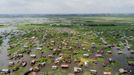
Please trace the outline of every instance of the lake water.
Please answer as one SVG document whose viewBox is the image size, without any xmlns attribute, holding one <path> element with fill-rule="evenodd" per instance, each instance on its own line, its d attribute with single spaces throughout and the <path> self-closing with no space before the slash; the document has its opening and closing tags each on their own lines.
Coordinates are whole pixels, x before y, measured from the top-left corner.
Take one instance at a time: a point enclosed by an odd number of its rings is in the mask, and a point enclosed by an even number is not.
<svg viewBox="0 0 134 75">
<path fill-rule="evenodd" d="M 0 24 L 6 24 L 13 25 L 17 23 L 41 23 L 45 22 L 45 23 L 49 22 L 53 22 L 48 18 L 43 17 L 45 18 L 25 18 L 21 17 L 23 18 L 0 18 Z"/>
</svg>

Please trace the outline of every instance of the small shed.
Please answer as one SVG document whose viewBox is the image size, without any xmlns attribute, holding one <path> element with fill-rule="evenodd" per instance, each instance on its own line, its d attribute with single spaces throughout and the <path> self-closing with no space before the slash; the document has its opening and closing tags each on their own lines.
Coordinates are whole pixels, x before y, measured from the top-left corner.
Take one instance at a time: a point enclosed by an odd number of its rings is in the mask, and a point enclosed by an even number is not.
<svg viewBox="0 0 134 75">
<path fill-rule="evenodd" d="M 63 64 L 62 63 L 61 68 L 69 68 L 69 65 L 67 64 Z"/>
</svg>

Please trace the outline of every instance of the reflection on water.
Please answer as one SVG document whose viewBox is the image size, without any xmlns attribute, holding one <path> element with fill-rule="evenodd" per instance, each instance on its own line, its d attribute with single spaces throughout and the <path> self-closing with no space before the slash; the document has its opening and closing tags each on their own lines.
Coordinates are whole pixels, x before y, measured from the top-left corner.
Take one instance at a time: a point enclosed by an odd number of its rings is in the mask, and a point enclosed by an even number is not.
<svg viewBox="0 0 134 75">
<path fill-rule="evenodd" d="M 8 64 L 8 59 L 9 59 L 7 55 L 8 55 L 7 48 L 8 50 L 9 44 L 8 46 L 9 36 L 5 37 L 4 36 L 2 46 L 0 48 L 0 66 L 7 66 Z"/>
<path fill-rule="evenodd" d="M 0 67 L 5 66 L 7 66 L 9 61 L 9 59 L 7 55 L 8 55 L 8 51 L 7 51 L 9 47 L 9 44 L 8 44 L 10 37 L 11 36 L 7 34 L 9 33 L 13 30 L 15 30 L 15 27 L 7 27 L 5 28 L 0 28 L 0 34 L 3 38 L 2 37 L 3 42 L 1 46 L 0 47 Z"/>
<path fill-rule="evenodd" d="M 116 67 L 115 71 L 118 71 L 120 67 L 127 67 L 128 68 L 132 70 L 132 75 L 134 74 L 134 66 L 129 66 L 127 61 L 127 57 L 134 57 L 134 55 L 130 53 L 130 52 L 126 46 L 123 50 L 123 53 L 125 54 L 120 54 L 122 55 L 118 54 L 118 52 L 119 50 L 115 47 L 112 49 L 113 53 L 112 58 L 120 63 L 121 66 L 119 67 Z"/>
</svg>

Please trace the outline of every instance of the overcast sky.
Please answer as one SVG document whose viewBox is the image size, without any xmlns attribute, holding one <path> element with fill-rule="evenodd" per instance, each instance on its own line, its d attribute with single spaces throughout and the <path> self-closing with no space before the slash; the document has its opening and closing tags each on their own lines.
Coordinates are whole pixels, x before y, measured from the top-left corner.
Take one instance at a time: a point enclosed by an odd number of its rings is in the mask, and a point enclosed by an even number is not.
<svg viewBox="0 0 134 75">
<path fill-rule="evenodd" d="M 79 13 L 90 13 L 88 14 L 93 13 L 134 13 L 134 0 L 0 0 L 0 14 L 62 14 L 66 13 L 64 14 Z"/>
</svg>

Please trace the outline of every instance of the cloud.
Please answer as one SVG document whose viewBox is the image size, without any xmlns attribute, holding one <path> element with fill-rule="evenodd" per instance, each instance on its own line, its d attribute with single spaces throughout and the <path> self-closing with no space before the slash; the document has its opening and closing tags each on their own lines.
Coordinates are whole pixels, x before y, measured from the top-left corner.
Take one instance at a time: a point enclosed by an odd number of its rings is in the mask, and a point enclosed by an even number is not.
<svg viewBox="0 0 134 75">
<path fill-rule="evenodd" d="M 47 12 L 47 14 L 68 13 L 134 13 L 134 0 L 0 0 L 0 13 L 3 14 L 3 13 L 10 14 L 29 13 L 27 14 L 32 13 L 42 13 L 46 14 Z"/>
</svg>

